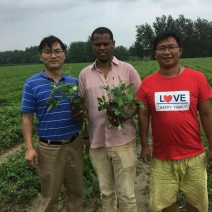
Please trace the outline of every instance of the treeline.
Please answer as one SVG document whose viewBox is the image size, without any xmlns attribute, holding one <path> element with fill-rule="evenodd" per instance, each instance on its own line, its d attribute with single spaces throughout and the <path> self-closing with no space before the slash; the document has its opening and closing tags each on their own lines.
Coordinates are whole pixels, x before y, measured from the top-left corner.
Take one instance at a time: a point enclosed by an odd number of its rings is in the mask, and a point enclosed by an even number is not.
<svg viewBox="0 0 212 212">
<path fill-rule="evenodd" d="M 152 50 L 152 41 L 155 35 L 164 30 L 169 29 L 177 31 L 180 35 L 182 39 L 183 51 L 181 58 L 212 57 L 212 23 L 204 19 L 198 18 L 195 22 L 190 19 L 186 19 L 183 15 L 179 15 L 178 19 L 173 19 L 171 15 L 167 17 L 164 15 L 160 17 L 157 17 L 155 21 L 151 27 L 148 23 L 144 24 L 145 25 L 136 26 L 136 40 L 134 44 L 130 48 L 130 53 L 133 55 L 140 56 L 141 58 L 148 57 L 154 58 L 154 54 Z"/>
<path fill-rule="evenodd" d="M 24 50 L 19 50 L 0 52 L 0 65 L 11 64 L 35 64 L 40 63 L 38 46 L 34 46 L 32 47 L 26 48 L 24 52 Z M 95 57 L 91 49 L 91 41 L 90 36 L 87 42 L 77 41 L 79 42 L 73 42 L 68 46 L 66 46 L 66 63 L 79 63 L 90 62 L 94 61 Z M 122 46 L 119 46 L 114 49 L 114 55 L 121 59 L 122 60 L 128 60 L 129 58 L 129 51 L 126 47 Z"/>
<path fill-rule="evenodd" d="M 166 29 L 171 29 L 177 31 L 180 35 L 182 39 L 183 47 L 183 51 L 182 58 L 210 57 L 212 57 L 212 23 L 204 19 L 198 18 L 194 22 L 190 19 L 185 18 L 184 15 L 179 15 L 178 19 L 173 19 L 171 15 L 167 16 L 164 15 L 160 17 L 156 17 L 156 21 L 152 25 L 152 26 L 147 23 L 142 25 L 136 26 L 136 34 L 135 41 L 129 49 L 123 46 L 119 46 L 114 49 L 114 55 L 118 58 L 122 60 L 143 60 L 154 59 L 154 53 L 152 49 L 152 43 L 153 39 L 157 33 Z M 26 50 L 19 50 L 0 52 L 0 64 L 23 64 L 40 63 L 39 57 L 38 46 L 34 46 L 24 49 Z M 79 41 L 70 43 L 67 47 L 66 58 L 66 63 L 71 63 L 92 62 L 95 58 L 92 52 L 91 47 L 91 39 L 89 36 L 87 42 Z"/>
</svg>

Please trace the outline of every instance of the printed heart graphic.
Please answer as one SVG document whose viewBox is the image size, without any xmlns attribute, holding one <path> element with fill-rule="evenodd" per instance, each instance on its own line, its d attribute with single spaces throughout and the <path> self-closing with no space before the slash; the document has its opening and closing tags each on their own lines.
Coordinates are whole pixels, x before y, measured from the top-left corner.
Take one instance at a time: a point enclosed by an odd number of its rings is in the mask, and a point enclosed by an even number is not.
<svg viewBox="0 0 212 212">
<path fill-rule="evenodd" d="M 168 95 L 164 95 L 164 100 L 168 103 L 172 100 L 172 96 L 170 95 L 166 96 Z"/>
</svg>

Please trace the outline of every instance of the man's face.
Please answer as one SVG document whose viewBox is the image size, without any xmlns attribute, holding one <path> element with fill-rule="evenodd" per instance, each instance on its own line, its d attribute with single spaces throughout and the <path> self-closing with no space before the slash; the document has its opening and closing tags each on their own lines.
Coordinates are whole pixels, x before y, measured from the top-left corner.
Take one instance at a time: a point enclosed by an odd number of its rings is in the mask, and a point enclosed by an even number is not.
<svg viewBox="0 0 212 212">
<path fill-rule="evenodd" d="M 54 43 L 51 49 L 47 46 L 46 45 L 40 54 L 40 59 L 43 63 L 47 70 L 52 71 L 57 70 L 61 70 L 64 62 L 65 56 L 65 54 L 61 47 L 62 46 L 58 43 Z"/>
<path fill-rule="evenodd" d="M 179 59 L 182 52 L 182 48 L 179 47 L 175 38 L 171 37 L 168 38 L 159 42 L 156 48 L 155 54 L 155 58 L 156 58 L 158 62 L 161 67 L 165 67 L 168 68 L 176 65 L 177 64 L 178 64 Z"/>
<path fill-rule="evenodd" d="M 94 34 L 93 37 L 92 48 L 96 56 L 96 59 L 100 61 L 101 62 L 106 62 L 112 59 L 113 55 L 113 50 L 115 46 L 115 41 L 112 41 L 109 34 Z"/>
</svg>

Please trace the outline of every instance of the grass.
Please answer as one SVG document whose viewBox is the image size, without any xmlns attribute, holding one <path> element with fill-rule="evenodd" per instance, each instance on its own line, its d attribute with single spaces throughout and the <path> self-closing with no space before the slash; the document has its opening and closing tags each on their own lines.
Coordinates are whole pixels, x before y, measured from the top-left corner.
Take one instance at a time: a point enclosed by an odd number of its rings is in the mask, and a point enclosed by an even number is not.
<svg viewBox="0 0 212 212">
<path fill-rule="evenodd" d="M 1 92 L 0 101 L 0 114 L 1 118 L 0 133 L 0 153 L 1 153 L 19 143 L 23 143 L 23 139 L 21 129 L 21 115 L 20 110 L 22 90 L 26 79 L 42 70 L 43 66 L 41 63 L 37 65 L 7 66 L 0 66 L 0 81 L 1 79 L 0 88 Z M 1 209 L 5 208 L 5 211 L 19 211 L 10 209 L 11 205 L 17 205 L 17 209 L 22 207 L 20 205 L 35 197 L 40 190 L 39 182 L 36 171 L 27 167 L 24 160 L 24 153 L 25 151 L 22 147 L 21 151 L 13 155 L 6 161 L 0 165 L 0 207 Z M 210 84 L 212 87 L 212 58 L 197 58 L 193 59 L 181 59 L 180 62 L 181 66 L 189 67 L 200 71 L 204 73 Z M 85 190 L 85 201 L 98 191 L 98 183 L 90 162 L 88 155 L 84 153 L 85 166 L 84 170 Z M 129 61 L 139 73 L 142 79 L 155 71 L 159 68 L 156 61 Z M 89 63 L 82 63 L 78 64 L 64 64 L 64 70 L 68 72 L 73 76 L 78 77 L 79 73 Z M 208 185 L 209 199 L 212 199 L 212 172 L 208 171 Z M 184 198 L 182 194 L 179 194 L 178 202 L 183 205 Z M 204 134 L 202 130 L 203 140 L 207 149 L 208 145 Z M 209 211 L 212 211 L 212 201 L 210 201 Z M 36 123 L 34 127 L 36 128 Z"/>
</svg>

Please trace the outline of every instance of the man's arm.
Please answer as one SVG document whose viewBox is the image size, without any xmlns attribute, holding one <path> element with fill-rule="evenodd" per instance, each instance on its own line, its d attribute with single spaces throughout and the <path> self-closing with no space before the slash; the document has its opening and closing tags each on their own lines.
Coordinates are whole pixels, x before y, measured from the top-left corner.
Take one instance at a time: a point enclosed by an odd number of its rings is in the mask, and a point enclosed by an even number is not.
<svg viewBox="0 0 212 212">
<path fill-rule="evenodd" d="M 38 162 L 38 159 L 37 154 L 33 146 L 32 138 L 33 132 L 33 118 L 34 114 L 32 113 L 23 113 L 22 120 L 22 130 L 25 143 L 26 152 L 25 157 L 25 159 L 28 165 L 30 166 L 34 166 L 34 161 L 37 165 Z"/>
<path fill-rule="evenodd" d="M 141 159 L 142 159 L 144 163 L 149 164 L 149 163 L 151 159 L 151 151 L 148 144 L 148 135 L 149 129 L 150 113 L 148 105 L 144 105 L 144 107 L 143 108 L 139 108 L 138 113 L 138 119 L 139 131 L 141 146 L 142 147 L 141 152 Z"/>
<path fill-rule="evenodd" d="M 201 120 L 202 125 L 208 141 L 209 146 L 209 150 L 207 154 L 208 166 L 211 166 L 212 168 L 212 109 L 210 105 L 210 100 L 207 100 L 200 103 L 199 103 L 198 107 L 199 113 Z"/>
</svg>

